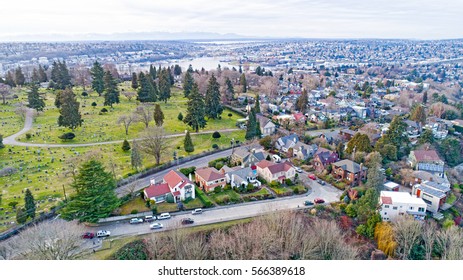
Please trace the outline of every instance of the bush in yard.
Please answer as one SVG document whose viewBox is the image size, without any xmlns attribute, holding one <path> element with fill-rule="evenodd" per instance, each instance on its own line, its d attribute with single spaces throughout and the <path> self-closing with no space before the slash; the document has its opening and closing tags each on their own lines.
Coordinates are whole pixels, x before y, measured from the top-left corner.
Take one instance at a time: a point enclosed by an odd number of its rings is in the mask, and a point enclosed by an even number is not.
<svg viewBox="0 0 463 280">
<path fill-rule="evenodd" d="M 209 208 L 213 206 L 213 203 L 211 201 L 205 194 L 202 190 L 197 187 L 195 187 L 195 192 L 200 201 L 202 202 L 205 207 L 205 208 Z"/>
<path fill-rule="evenodd" d="M 218 186 L 219 187 L 215 187 L 214 189 L 214 193 L 218 194 L 222 192 L 222 188 Z"/>
<path fill-rule="evenodd" d="M 26 139 L 31 139 L 32 135 L 30 133 L 26 133 Z"/>
<path fill-rule="evenodd" d="M 177 117 L 179 121 L 182 121 L 183 119 L 183 115 L 180 111 Z"/>
<path fill-rule="evenodd" d="M 166 196 L 166 202 L 169 203 L 174 203 L 174 198 L 172 194 L 170 193 L 169 192 Z"/>
<path fill-rule="evenodd" d="M 131 212 L 131 214 L 138 214 L 138 210 L 137 209 L 133 209 Z"/>
<path fill-rule="evenodd" d="M 279 188 L 281 186 L 280 182 L 276 181 L 272 181 L 271 183 L 270 181 L 269 187 L 274 188 Z"/>
<path fill-rule="evenodd" d="M 58 137 L 61 139 L 64 140 L 71 140 L 75 138 L 75 134 L 71 132 L 67 132 L 69 133 L 65 133 Z"/>
<path fill-rule="evenodd" d="M 85 91 L 83 91 L 82 94 L 82 96 L 87 97 L 88 95 L 89 94 Z"/>
<path fill-rule="evenodd" d="M 215 166 L 216 169 L 219 170 L 224 166 L 223 162 L 217 162 Z"/>
<path fill-rule="evenodd" d="M 156 205 L 153 205 L 151 208 L 152 214 L 154 215 L 158 214 L 158 210 Z"/>
<path fill-rule="evenodd" d="M 255 186 L 253 184 L 249 183 L 248 184 L 246 188 L 247 193 L 248 192 L 252 192 L 255 188 Z"/>
<path fill-rule="evenodd" d="M 146 245 L 145 240 L 136 240 L 125 245 L 114 253 L 110 258 L 110 259 L 117 260 L 148 260 L 150 254 Z"/>
<path fill-rule="evenodd" d="M 212 146 L 213 149 L 217 149 L 220 147 L 218 145 L 214 143 Z"/>
<path fill-rule="evenodd" d="M 124 140 L 122 146 L 122 150 L 125 151 L 129 151 L 131 148 L 129 142 L 126 140 Z"/>
<path fill-rule="evenodd" d="M 288 186 L 292 186 L 293 185 L 293 181 L 292 183 L 291 179 L 287 178 L 286 180 L 285 178 L 285 184 Z"/>
<path fill-rule="evenodd" d="M 92 102 L 91 105 L 92 107 L 96 107 L 97 105 L 97 103 L 96 102 Z"/>
<path fill-rule="evenodd" d="M 221 134 L 217 131 L 215 131 L 212 135 L 213 138 L 216 139 L 220 138 L 221 136 Z"/>
<path fill-rule="evenodd" d="M 228 117 L 230 118 L 234 115 L 232 113 L 228 113 Z"/>
<path fill-rule="evenodd" d="M 355 205 L 353 204 L 349 204 L 345 209 L 346 214 L 350 217 L 355 218 L 357 215 L 357 209 Z"/>
<path fill-rule="evenodd" d="M 188 177 L 189 175 L 190 174 L 195 172 L 196 168 L 195 166 L 191 166 L 193 167 L 182 168 L 178 170 L 183 174 Z"/>
<path fill-rule="evenodd" d="M 99 111 L 102 113 L 106 113 L 109 111 L 105 108 L 103 108 Z"/>
<path fill-rule="evenodd" d="M 299 194 L 299 189 L 298 188 L 294 188 L 293 191 L 295 195 Z"/>
</svg>

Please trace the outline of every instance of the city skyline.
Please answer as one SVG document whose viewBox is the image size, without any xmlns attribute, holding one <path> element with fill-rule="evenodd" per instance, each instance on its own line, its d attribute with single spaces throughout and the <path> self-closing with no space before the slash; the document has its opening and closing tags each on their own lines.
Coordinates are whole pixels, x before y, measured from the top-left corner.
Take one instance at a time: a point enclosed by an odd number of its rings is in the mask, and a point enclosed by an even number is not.
<svg viewBox="0 0 463 280">
<path fill-rule="evenodd" d="M 148 35 L 146 39 L 154 39 L 159 32 L 173 33 L 173 39 L 185 39 L 186 33 L 199 33 L 233 34 L 215 37 L 288 38 L 329 38 L 338 39 L 361 38 L 427 39 L 451 39 L 463 37 L 463 31 L 452 26 L 462 26 L 463 20 L 457 13 L 463 8 L 463 2 L 448 1 L 446 6 L 431 0 L 420 1 L 414 0 L 404 2 L 396 0 L 391 1 L 331 0 L 326 1 L 312 0 L 307 1 L 293 0 L 277 3 L 268 3 L 262 0 L 246 1 L 233 1 L 229 0 L 214 2 L 208 0 L 160 2 L 118 0 L 112 1 L 103 0 L 97 1 L 84 0 L 74 3 L 52 0 L 36 2 L 27 0 L 20 0 L 3 4 L 3 13 L 0 17 L 0 41 L 14 41 L 29 40 L 33 41 L 94 40 L 100 37 L 107 40 L 131 39 L 130 34 Z"/>
</svg>

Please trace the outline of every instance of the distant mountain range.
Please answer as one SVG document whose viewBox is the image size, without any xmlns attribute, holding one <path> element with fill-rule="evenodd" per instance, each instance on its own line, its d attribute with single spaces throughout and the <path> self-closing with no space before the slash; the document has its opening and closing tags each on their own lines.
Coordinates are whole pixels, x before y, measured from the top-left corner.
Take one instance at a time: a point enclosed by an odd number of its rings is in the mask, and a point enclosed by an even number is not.
<svg viewBox="0 0 463 280">
<path fill-rule="evenodd" d="M 257 37 L 250 37 L 231 33 L 223 34 L 207 32 L 130 32 L 125 32 L 123 33 L 101 34 L 92 33 L 88 34 L 34 34 L 12 35 L 0 35 L 0 42 L 10 42 L 33 41 L 45 42 L 68 41 L 106 41 L 135 40 L 226 40 L 249 39 L 257 39 Z"/>
</svg>

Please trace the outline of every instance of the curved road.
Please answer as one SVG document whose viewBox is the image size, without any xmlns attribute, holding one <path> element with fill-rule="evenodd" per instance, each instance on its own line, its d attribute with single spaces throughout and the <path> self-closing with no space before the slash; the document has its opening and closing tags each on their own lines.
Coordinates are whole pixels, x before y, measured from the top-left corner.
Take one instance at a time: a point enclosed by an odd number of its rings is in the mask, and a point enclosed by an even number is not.
<svg viewBox="0 0 463 280">
<path fill-rule="evenodd" d="M 20 142 L 15 139 L 29 131 L 32 127 L 33 123 L 33 109 L 28 108 L 28 110 L 26 113 L 25 123 L 22 130 L 12 135 L 7 137 L 3 139 L 3 144 L 8 145 L 30 147 L 55 148 L 70 147 L 83 147 L 100 145 L 104 145 L 121 143 L 125 140 L 120 140 L 101 142 L 86 143 L 76 144 L 57 144 L 35 143 L 30 143 Z M 185 135 L 183 132 L 178 134 L 174 134 L 166 135 L 167 138 L 171 138 L 180 137 Z M 232 129 L 228 129 L 216 130 L 219 132 L 229 132 L 241 130 L 237 128 Z M 202 134 L 209 134 L 215 132 L 215 131 L 204 131 L 196 133 L 191 133 L 191 135 Z M 139 139 L 128 139 L 129 141 L 134 140 L 141 140 Z"/>
</svg>

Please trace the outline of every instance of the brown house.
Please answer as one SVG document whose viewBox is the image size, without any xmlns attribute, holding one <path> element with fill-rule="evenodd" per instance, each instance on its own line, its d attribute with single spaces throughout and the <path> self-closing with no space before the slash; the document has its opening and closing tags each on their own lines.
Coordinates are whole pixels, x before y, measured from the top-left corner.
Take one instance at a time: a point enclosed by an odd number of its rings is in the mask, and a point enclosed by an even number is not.
<svg viewBox="0 0 463 280">
<path fill-rule="evenodd" d="M 321 147 L 315 152 L 313 159 L 314 165 L 316 172 L 321 172 L 326 169 L 326 167 L 335 162 L 339 160 L 337 153 Z"/>
<path fill-rule="evenodd" d="M 202 168 L 195 171 L 195 181 L 203 191 L 208 192 L 212 191 L 217 187 L 223 188 L 226 184 L 226 180 L 225 175 L 214 168 L 212 167 L 205 167 L 207 168 Z"/>
<path fill-rule="evenodd" d="M 358 164 L 350 160 L 347 159 L 332 163 L 332 174 L 334 178 L 342 180 L 347 180 L 351 186 L 357 186 L 361 181 L 366 179 L 367 172 L 367 168 L 362 165 L 364 164 Z"/>
</svg>

